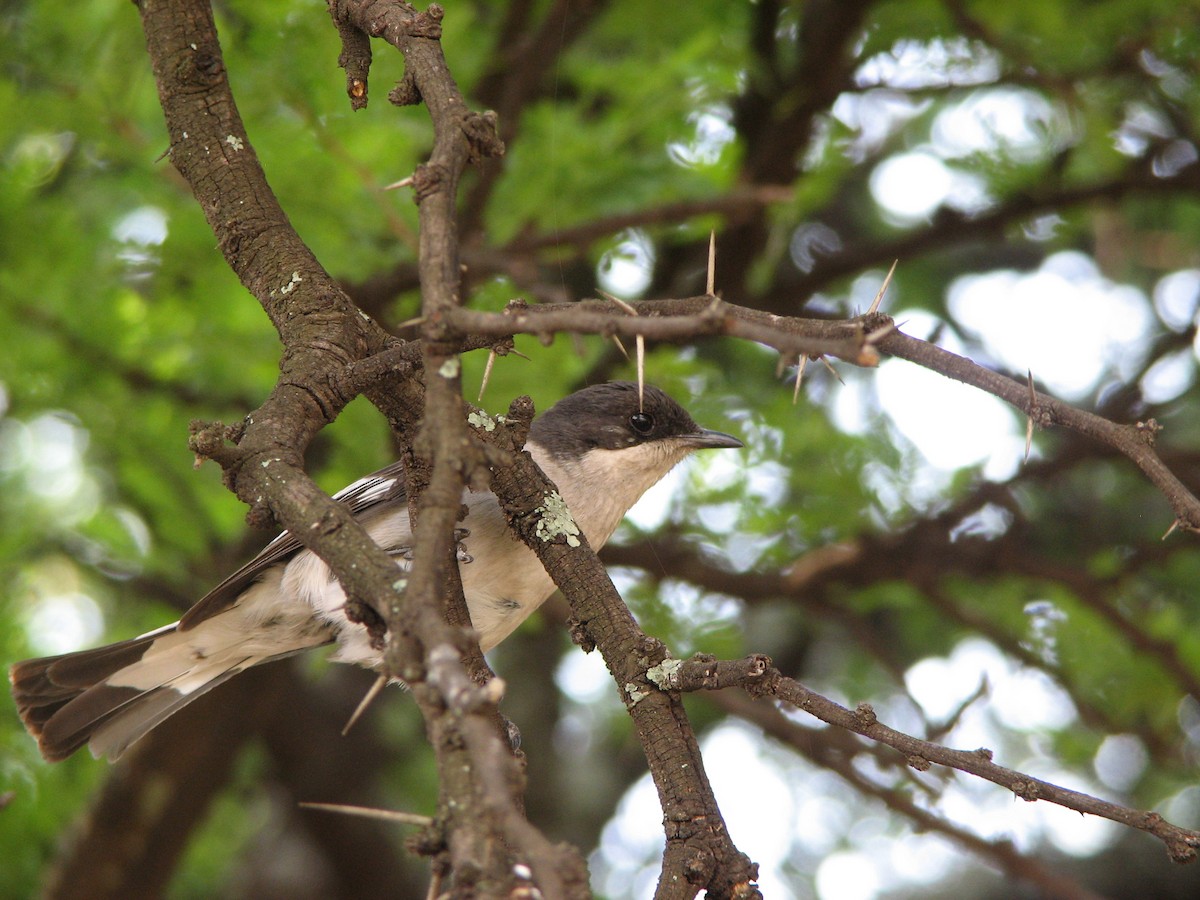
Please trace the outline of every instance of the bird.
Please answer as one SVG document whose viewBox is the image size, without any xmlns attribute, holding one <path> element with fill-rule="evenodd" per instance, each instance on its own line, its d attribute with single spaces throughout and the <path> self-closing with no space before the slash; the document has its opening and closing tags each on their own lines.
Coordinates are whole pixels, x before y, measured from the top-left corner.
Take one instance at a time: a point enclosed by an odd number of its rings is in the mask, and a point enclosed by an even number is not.
<svg viewBox="0 0 1200 900">
<path fill-rule="evenodd" d="M 383 653 L 364 625 L 346 617 L 346 595 L 326 564 L 285 530 L 254 558 L 220 582 L 175 622 L 143 635 L 106 646 L 14 663 L 9 674 L 19 715 L 47 761 L 62 761 L 86 744 L 94 757 L 115 760 L 158 724 L 207 691 L 248 668 L 328 644 L 337 644 L 329 659 L 380 671 Z M 744 446 L 730 434 L 701 428 L 678 402 L 656 386 L 619 381 L 586 387 L 565 397 L 532 422 L 524 449 L 552 481 L 592 548 L 599 551 L 637 500 L 679 462 L 696 450 Z M 494 493 L 464 489 L 465 517 L 459 522 L 457 555 L 466 604 L 483 653 L 503 641 L 554 592 L 554 583 L 535 555 L 510 530 Z M 334 494 L 402 569 L 410 564 L 412 537 L 403 467 L 397 461 Z"/>
</svg>

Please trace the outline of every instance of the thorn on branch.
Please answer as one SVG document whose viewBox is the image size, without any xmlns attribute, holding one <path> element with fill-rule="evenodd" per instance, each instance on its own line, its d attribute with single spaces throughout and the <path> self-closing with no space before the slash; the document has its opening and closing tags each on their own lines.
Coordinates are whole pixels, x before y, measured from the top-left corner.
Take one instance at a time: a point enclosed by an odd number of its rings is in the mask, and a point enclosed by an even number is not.
<svg viewBox="0 0 1200 900">
<path fill-rule="evenodd" d="M 706 283 L 706 294 L 715 297 L 715 257 L 716 253 L 715 236 L 715 230 L 711 230 L 710 236 Z"/>
<path fill-rule="evenodd" d="M 297 805 L 303 808 L 370 818 L 397 823 L 425 827 L 430 826 L 433 821 L 430 817 L 415 814 L 376 808 L 339 804 L 312 802 L 301 802 Z"/>
<path fill-rule="evenodd" d="M 792 401 L 793 406 L 797 405 L 803 375 L 809 358 L 807 354 L 801 354 L 798 359 L 797 369 Z"/>
<path fill-rule="evenodd" d="M 898 263 L 898 259 L 893 262 L 890 269 L 876 295 L 868 311 L 868 314 L 874 314 L 878 312 L 882 301 L 886 293 L 891 282 Z"/>
<path fill-rule="evenodd" d="M 341 732 L 342 736 L 346 736 L 354 725 L 387 684 L 388 679 L 386 675 L 380 675 L 372 684 L 351 715 Z"/>
<path fill-rule="evenodd" d="M 828 370 L 841 385 L 845 386 L 845 383 L 831 362 L 826 357 L 822 356 L 821 360 Z M 877 353 L 875 357 L 875 362 L 878 362 Z M 869 348 L 863 347 L 864 351 Z"/>
<path fill-rule="evenodd" d="M 483 395 L 489 382 L 497 354 L 494 348 L 489 351 L 481 382 L 480 389 L 477 398 L 477 402 L 482 401 Z"/>
</svg>

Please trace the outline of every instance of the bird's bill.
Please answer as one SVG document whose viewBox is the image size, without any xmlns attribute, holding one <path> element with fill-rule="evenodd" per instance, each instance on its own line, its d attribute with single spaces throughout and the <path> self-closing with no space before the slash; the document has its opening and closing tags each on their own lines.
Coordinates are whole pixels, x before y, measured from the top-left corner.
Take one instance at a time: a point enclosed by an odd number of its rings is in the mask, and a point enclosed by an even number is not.
<svg viewBox="0 0 1200 900">
<path fill-rule="evenodd" d="M 742 441 L 731 435 L 713 430 L 702 429 L 696 433 L 682 436 L 682 440 L 692 449 L 739 448 L 744 446 Z"/>
</svg>

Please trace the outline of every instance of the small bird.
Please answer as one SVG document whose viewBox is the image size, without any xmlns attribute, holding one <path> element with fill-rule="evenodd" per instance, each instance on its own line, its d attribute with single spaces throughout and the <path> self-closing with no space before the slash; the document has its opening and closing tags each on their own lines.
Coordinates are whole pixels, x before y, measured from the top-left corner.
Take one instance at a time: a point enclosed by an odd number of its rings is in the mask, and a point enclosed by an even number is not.
<svg viewBox="0 0 1200 900">
<path fill-rule="evenodd" d="M 364 626 L 346 618 L 344 592 L 326 564 L 285 531 L 253 559 L 207 593 L 177 622 L 135 638 L 99 648 L 19 662 L 11 666 L 10 679 L 19 714 L 47 761 L 60 761 L 88 743 L 93 756 L 114 760 L 156 725 L 205 692 L 247 668 L 334 642 L 337 646 L 330 659 L 379 671 L 383 656 Z M 586 388 L 564 398 L 532 423 L 525 448 L 556 486 L 590 545 L 598 551 L 641 495 L 695 449 L 743 447 L 736 437 L 699 427 L 684 409 L 659 388 L 615 382 Z M 555 586 L 535 555 L 510 532 L 494 493 L 464 491 L 467 511 L 459 532 L 458 559 L 466 603 L 483 652 L 493 649 L 550 596 Z M 396 462 L 336 493 L 376 542 L 406 568 L 411 554 L 412 535 L 402 466 Z"/>
</svg>

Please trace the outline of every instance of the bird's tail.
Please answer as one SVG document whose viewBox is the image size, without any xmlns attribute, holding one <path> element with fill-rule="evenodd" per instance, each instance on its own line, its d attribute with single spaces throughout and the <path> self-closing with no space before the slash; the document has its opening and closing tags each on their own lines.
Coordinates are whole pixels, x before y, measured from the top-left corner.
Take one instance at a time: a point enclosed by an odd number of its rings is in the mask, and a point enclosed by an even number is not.
<svg viewBox="0 0 1200 900">
<path fill-rule="evenodd" d="M 42 755 L 49 761 L 62 760 L 87 743 L 93 756 L 116 759 L 134 742 L 188 703 L 244 669 L 329 642 L 329 632 L 313 628 L 265 635 L 261 628 L 248 628 L 236 605 L 183 631 L 175 624 L 136 638 L 95 649 L 19 662 L 11 666 L 10 679 L 18 711 L 28 731 L 37 739 Z"/>
</svg>

